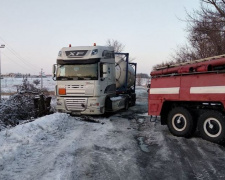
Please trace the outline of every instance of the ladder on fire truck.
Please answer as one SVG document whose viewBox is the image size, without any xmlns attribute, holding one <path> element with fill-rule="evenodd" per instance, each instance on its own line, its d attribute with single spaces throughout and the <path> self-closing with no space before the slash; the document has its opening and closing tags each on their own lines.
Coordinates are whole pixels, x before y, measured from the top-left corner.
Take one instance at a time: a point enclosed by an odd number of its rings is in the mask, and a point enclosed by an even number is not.
<svg viewBox="0 0 225 180">
<path fill-rule="evenodd" d="M 190 61 L 182 63 L 172 64 L 166 66 L 158 67 L 157 66 L 156 71 L 158 70 L 162 70 L 163 69 L 176 67 L 181 66 L 193 64 L 202 62 L 214 60 L 222 58 L 225 58 L 225 54 L 222 55 L 216 56 L 215 56 L 201 59 Z M 224 63 L 225 65 L 225 62 Z"/>
</svg>

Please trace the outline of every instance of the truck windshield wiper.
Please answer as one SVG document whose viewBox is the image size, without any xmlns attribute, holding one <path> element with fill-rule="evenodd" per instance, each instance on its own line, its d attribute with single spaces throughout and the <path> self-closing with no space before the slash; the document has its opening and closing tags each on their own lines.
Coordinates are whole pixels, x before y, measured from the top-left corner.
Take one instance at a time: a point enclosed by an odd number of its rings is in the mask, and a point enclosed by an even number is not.
<svg viewBox="0 0 225 180">
<path fill-rule="evenodd" d="M 87 76 L 83 78 L 86 80 L 96 80 L 97 78 L 98 77 L 91 76 Z"/>
<path fill-rule="evenodd" d="M 59 76 L 58 75 L 57 80 L 73 80 L 73 78 L 63 76 Z"/>
</svg>

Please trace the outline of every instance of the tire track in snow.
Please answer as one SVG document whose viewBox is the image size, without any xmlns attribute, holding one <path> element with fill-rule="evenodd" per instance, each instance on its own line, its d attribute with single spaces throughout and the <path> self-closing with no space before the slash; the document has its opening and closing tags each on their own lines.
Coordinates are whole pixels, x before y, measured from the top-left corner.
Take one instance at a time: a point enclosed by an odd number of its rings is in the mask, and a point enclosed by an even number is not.
<svg viewBox="0 0 225 180">
<path fill-rule="evenodd" d="M 103 180 L 108 179 L 112 180 L 117 179 L 140 179 L 140 174 L 137 166 L 135 162 L 136 160 L 136 151 L 137 147 L 132 133 L 128 128 L 130 125 L 127 119 L 120 118 L 116 116 L 110 117 L 111 127 L 103 134 L 96 139 L 92 141 L 93 146 L 86 148 L 78 149 L 76 152 L 74 164 L 74 169 L 71 179 L 94 179 Z M 82 172 L 77 170 L 82 169 Z M 103 144 L 100 142 L 106 142 Z"/>
</svg>

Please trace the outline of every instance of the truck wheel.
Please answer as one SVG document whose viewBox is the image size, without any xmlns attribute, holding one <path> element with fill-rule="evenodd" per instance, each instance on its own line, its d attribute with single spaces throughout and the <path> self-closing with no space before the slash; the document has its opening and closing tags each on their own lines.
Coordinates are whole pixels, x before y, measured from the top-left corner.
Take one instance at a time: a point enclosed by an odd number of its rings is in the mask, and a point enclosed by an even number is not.
<svg viewBox="0 0 225 180">
<path fill-rule="evenodd" d="M 135 106 L 136 102 L 137 101 L 133 100 L 132 99 L 131 106 Z"/>
<path fill-rule="evenodd" d="M 202 138 L 208 140 L 212 142 L 221 144 L 225 142 L 225 116 L 221 113 L 217 111 L 209 110 L 211 111 L 207 111 L 200 116 L 198 122 L 198 128 L 200 132 Z"/>
<path fill-rule="evenodd" d="M 169 112 L 169 114 L 167 120 L 167 125 L 171 133 L 176 136 L 183 137 L 189 137 L 193 134 L 195 130 L 195 126 L 193 121 L 193 117 L 192 116 L 188 110 L 182 107 L 177 107 L 173 109 Z"/>
</svg>

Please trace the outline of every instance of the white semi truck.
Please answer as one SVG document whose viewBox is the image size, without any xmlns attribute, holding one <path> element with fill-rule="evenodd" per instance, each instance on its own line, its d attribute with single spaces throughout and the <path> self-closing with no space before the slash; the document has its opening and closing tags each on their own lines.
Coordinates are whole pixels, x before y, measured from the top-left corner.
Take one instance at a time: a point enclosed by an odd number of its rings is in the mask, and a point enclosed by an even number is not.
<svg viewBox="0 0 225 180">
<path fill-rule="evenodd" d="M 96 115 L 103 114 L 106 112 L 113 112 L 122 109 L 128 109 L 129 106 L 135 105 L 136 97 L 135 90 L 136 68 L 136 63 L 129 63 L 129 53 L 114 53 L 114 48 L 106 46 L 96 46 L 94 43 L 94 46 L 85 46 L 67 47 L 63 47 L 59 52 L 56 64 L 53 67 L 53 76 L 57 83 L 55 89 L 55 93 L 57 97 L 57 104 L 56 108 L 58 112 L 63 112 L 71 114 L 83 115 Z"/>
</svg>

